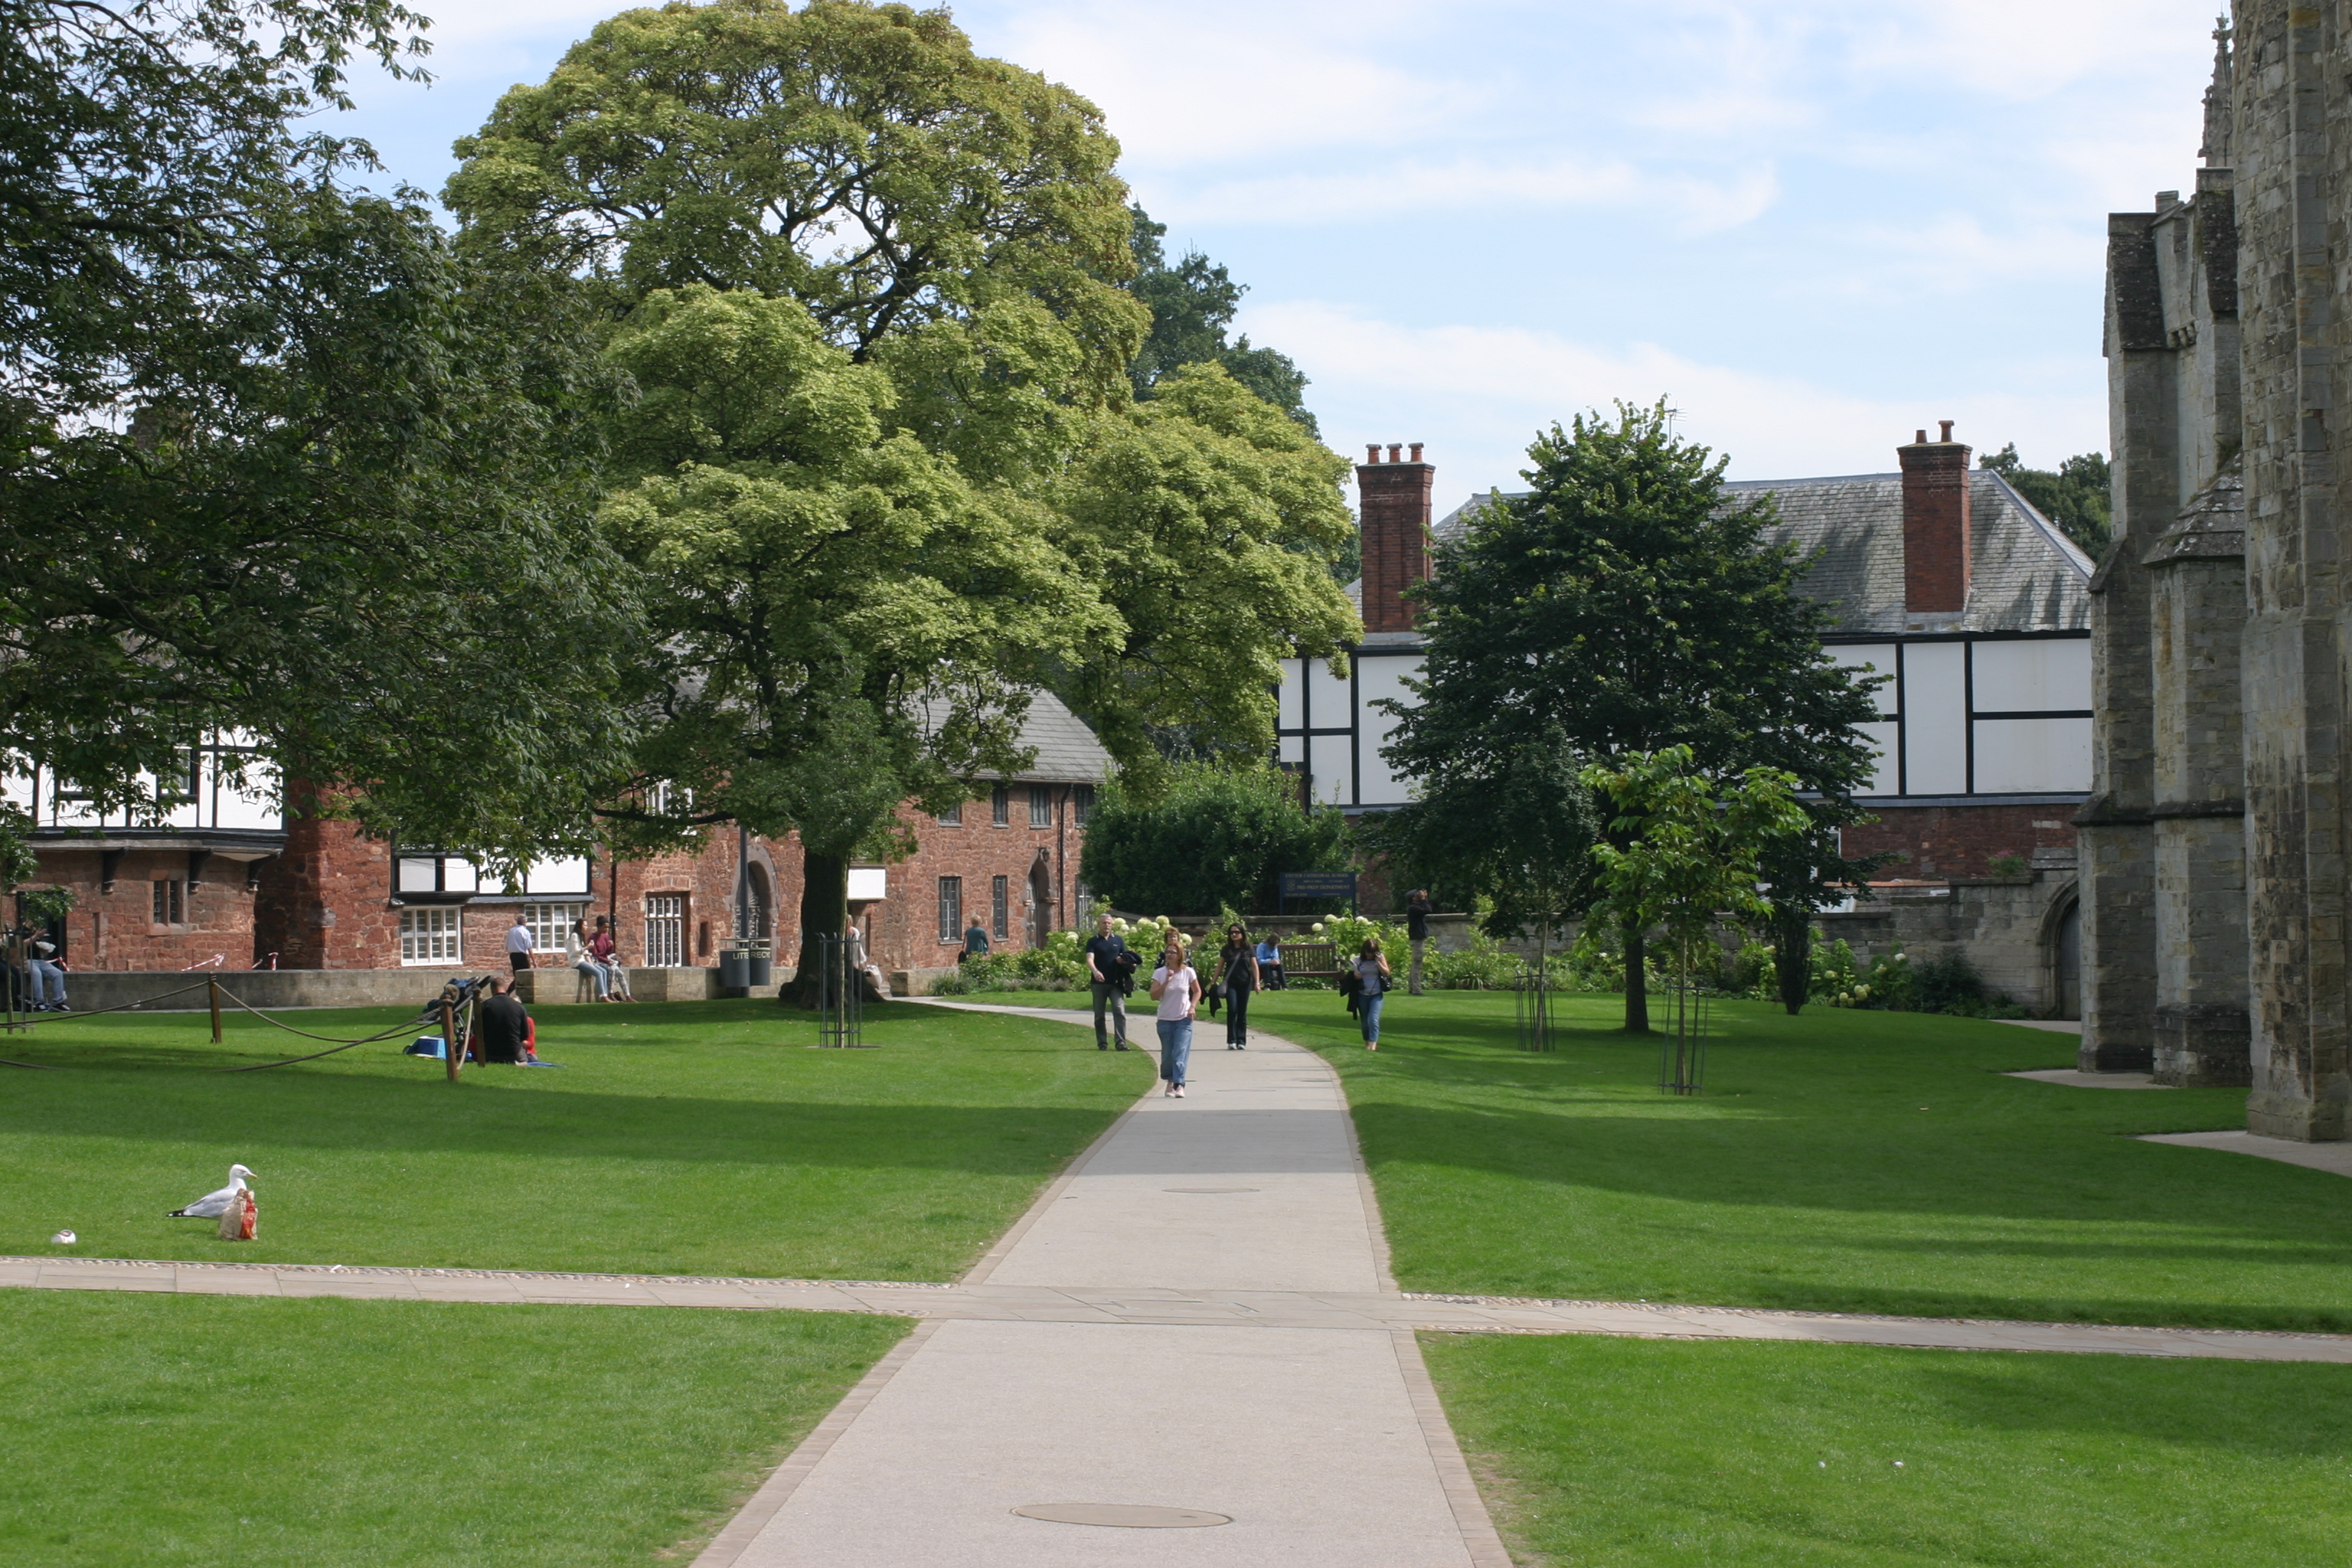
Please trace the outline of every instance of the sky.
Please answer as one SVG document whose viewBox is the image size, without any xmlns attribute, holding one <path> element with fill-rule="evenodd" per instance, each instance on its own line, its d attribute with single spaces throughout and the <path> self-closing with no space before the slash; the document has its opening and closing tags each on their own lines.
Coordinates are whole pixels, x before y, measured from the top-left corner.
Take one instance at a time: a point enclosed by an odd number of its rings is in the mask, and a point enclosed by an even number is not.
<svg viewBox="0 0 2352 1568">
<path fill-rule="evenodd" d="M 1176 249 L 1200 248 L 1248 287 L 1238 328 L 1298 361 L 1327 441 L 1354 457 L 1370 442 L 1424 441 L 1442 509 L 1516 479 L 1534 435 L 1582 411 L 1667 399 L 1682 433 L 1728 456 L 1733 479 L 1890 471 L 1894 447 L 1945 417 L 1981 452 L 2012 443 L 2037 468 L 2107 446 L 2100 309 L 2106 213 L 2148 209 L 2156 191 L 2193 186 L 2213 27 L 2213 0 L 976 0 L 951 8 L 979 49 L 1045 74 L 1093 100 L 1123 146 L 1123 174 Z M 359 110 L 331 128 L 373 139 L 392 176 L 436 191 L 453 166 L 449 142 L 478 126 L 507 86 L 544 79 L 569 45 L 617 6 L 588 0 L 499 0 L 436 18 L 431 87 L 362 79 Z"/>
</svg>

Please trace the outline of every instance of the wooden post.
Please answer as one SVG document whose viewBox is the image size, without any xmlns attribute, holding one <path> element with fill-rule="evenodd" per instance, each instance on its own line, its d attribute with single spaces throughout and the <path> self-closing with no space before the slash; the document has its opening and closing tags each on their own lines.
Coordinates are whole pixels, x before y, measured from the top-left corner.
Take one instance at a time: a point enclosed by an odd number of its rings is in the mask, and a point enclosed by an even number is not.
<svg viewBox="0 0 2352 1568">
<path fill-rule="evenodd" d="M 462 1047 L 457 1037 L 455 1007 L 445 998 L 441 1005 L 446 1059 L 446 1075 L 449 1081 L 457 1082 L 460 1070 Z"/>
<path fill-rule="evenodd" d="M 210 1010 L 212 1043 L 220 1045 L 223 1039 L 220 994 L 217 978 L 208 978 L 208 995 Z"/>
</svg>

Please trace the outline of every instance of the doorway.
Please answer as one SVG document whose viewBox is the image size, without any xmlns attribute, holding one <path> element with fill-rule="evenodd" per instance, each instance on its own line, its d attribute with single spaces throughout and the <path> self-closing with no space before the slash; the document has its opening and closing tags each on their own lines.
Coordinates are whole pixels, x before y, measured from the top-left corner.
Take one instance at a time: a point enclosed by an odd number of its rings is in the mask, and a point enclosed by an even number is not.
<svg viewBox="0 0 2352 1568">
<path fill-rule="evenodd" d="M 2082 1017 L 2081 956 L 2081 915 L 2079 899 L 2071 900 L 2058 919 L 2053 935 L 2053 965 L 2055 986 L 2056 1018 L 2076 1020 Z"/>
</svg>

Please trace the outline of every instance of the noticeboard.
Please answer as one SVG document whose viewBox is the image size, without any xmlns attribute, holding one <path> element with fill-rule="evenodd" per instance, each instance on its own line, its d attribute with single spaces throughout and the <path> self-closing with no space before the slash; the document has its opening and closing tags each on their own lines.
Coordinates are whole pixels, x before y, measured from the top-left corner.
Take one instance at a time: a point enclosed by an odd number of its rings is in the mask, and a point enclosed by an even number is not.
<svg viewBox="0 0 2352 1568">
<path fill-rule="evenodd" d="M 1357 897 L 1358 875 L 1353 872 L 1312 872 L 1308 873 L 1282 873 L 1279 877 L 1279 897 L 1285 908 L 1292 900 L 1345 900 L 1352 905 Z"/>
</svg>

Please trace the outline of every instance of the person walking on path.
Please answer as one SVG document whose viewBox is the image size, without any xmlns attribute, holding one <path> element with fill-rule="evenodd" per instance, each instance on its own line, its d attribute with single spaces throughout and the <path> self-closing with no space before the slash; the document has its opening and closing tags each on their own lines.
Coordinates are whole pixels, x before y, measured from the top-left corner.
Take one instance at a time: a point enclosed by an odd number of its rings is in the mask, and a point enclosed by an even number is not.
<svg viewBox="0 0 2352 1568">
<path fill-rule="evenodd" d="M 1163 1097 L 1184 1098 L 1189 1053 L 1201 988 L 1197 973 L 1188 964 L 1183 946 L 1171 938 L 1162 951 L 1160 967 L 1153 972 L 1149 994 L 1158 1003 L 1157 1026 L 1161 1047 L 1160 1076 L 1163 1080 Z"/>
<path fill-rule="evenodd" d="M 1255 953 L 1242 924 L 1237 921 L 1227 928 L 1226 939 L 1218 959 L 1218 974 L 1227 1009 L 1226 1047 L 1235 1051 L 1247 1047 L 1246 1012 L 1251 994 L 1261 985 Z"/>
<path fill-rule="evenodd" d="M 1423 958 L 1429 933 L 1429 918 L 1433 909 L 1427 889 L 1415 889 L 1408 895 L 1406 910 L 1410 952 L 1407 993 L 1414 997 L 1423 994 Z"/>
<path fill-rule="evenodd" d="M 1120 935 L 1114 932 L 1112 916 L 1104 913 L 1096 921 L 1096 935 L 1087 942 L 1083 954 L 1087 969 L 1098 1050 L 1109 1049 L 1114 1042 L 1118 1050 L 1128 1051 L 1126 996 L 1132 985 L 1131 975 L 1138 963 Z M 1106 1011 L 1110 1017 L 1110 1030 L 1106 1029 Z"/>
<path fill-rule="evenodd" d="M 1391 981 L 1391 972 L 1377 937 L 1366 937 L 1354 965 L 1357 981 L 1357 1010 L 1366 1049 L 1378 1050 L 1381 1005 Z"/>
<path fill-rule="evenodd" d="M 990 937 L 976 913 L 963 934 L 963 948 L 959 963 L 967 963 L 975 958 L 987 956 L 991 951 Z"/>
<path fill-rule="evenodd" d="M 505 936 L 505 946 L 511 970 L 518 973 L 534 968 L 535 941 L 524 911 L 519 909 Z"/>
</svg>

